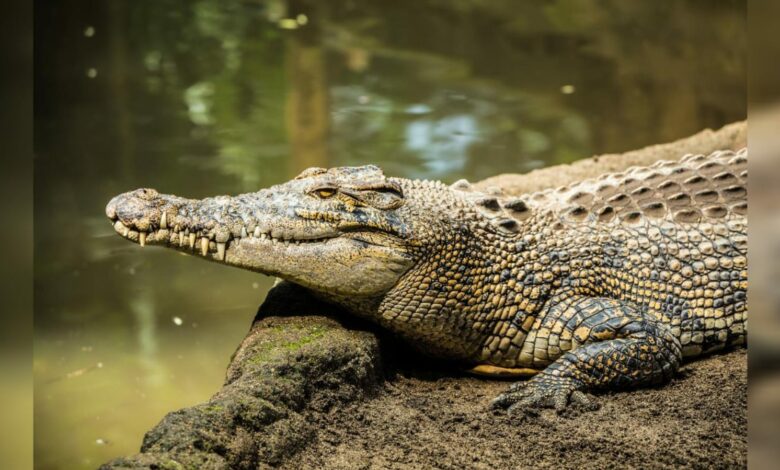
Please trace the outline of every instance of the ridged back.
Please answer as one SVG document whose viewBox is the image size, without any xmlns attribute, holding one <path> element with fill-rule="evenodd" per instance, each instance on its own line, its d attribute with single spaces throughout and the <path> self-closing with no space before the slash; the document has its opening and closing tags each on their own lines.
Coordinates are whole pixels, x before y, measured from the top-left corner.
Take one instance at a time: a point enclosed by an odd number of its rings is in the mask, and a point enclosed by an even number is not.
<svg viewBox="0 0 780 470">
<path fill-rule="evenodd" d="M 587 222 L 637 224 L 646 219 L 658 219 L 680 223 L 696 223 L 708 220 L 725 219 L 732 215 L 743 216 L 747 215 L 747 148 L 739 151 L 720 151 L 707 155 L 688 155 L 677 161 L 661 161 L 649 167 L 634 167 L 619 173 L 612 173 L 557 188 L 510 198 L 502 197 L 500 190 L 483 193 L 472 192 L 469 184 L 463 180 L 453 184 L 453 189 L 468 192 L 480 210 L 502 230 L 511 232 L 520 230 L 520 223 L 538 211 L 552 211 L 571 222 Z"/>
</svg>

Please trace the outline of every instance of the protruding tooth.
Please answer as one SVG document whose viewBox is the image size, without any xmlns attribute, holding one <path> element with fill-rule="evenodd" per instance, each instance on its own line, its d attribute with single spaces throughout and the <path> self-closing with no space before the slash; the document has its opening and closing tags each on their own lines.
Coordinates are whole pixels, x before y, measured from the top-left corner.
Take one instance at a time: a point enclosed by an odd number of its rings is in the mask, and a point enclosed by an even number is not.
<svg viewBox="0 0 780 470">
<path fill-rule="evenodd" d="M 129 228 L 124 225 L 121 221 L 117 220 L 114 225 L 114 227 L 117 232 L 122 234 L 122 236 L 126 237 L 129 231 Z"/>
<path fill-rule="evenodd" d="M 174 231 L 175 233 L 179 233 L 180 231 L 181 230 L 179 225 L 177 223 L 174 227 Z"/>
<path fill-rule="evenodd" d="M 254 230 L 254 235 L 257 239 L 257 237 L 261 237 L 261 231 L 259 226 L 257 226 Z"/>
<path fill-rule="evenodd" d="M 144 247 L 146 243 L 146 241 L 147 233 L 142 231 L 140 232 L 139 233 L 139 243 L 141 247 Z"/>
<path fill-rule="evenodd" d="M 245 227 L 242 227 L 241 230 L 241 237 L 244 238 L 248 237 L 248 235 L 247 231 Z"/>
<path fill-rule="evenodd" d="M 163 211 L 161 216 L 160 223 L 160 228 L 163 229 L 167 229 L 167 213 L 164 211 Z"/>
<path fill-rule="evenodd" d="M 266 240 L 268 238 L 266 234 L 264 233 L 263 233 L 259 235 L 259 238 L 263 239 L 261 240 Z"/>
<path fill-rule="evenodd" d="M 201 240 L 201 252 L 204 257 L 208 254 L 209 242 L 208 238 L 206 237 L 202 237 Z"/>
<path fill-rule="evenodd" d="M 184 233 L 180 231 L 179 233 L 178 231 L 178 237 L 180 247 L 185 245 L 185 237 Z"/>
<path fill-rule="evenodd" d="M 194 249 L 196 240 L 196 236 L 195 233 L 189 233 L 189 245 L 190 249 Z"/>
<path fill-rule="evenodd" d="M 226 243 L 217 243 L 218 258 L 224 261 L 225 259 L 225 253 Z"/>
</svg>

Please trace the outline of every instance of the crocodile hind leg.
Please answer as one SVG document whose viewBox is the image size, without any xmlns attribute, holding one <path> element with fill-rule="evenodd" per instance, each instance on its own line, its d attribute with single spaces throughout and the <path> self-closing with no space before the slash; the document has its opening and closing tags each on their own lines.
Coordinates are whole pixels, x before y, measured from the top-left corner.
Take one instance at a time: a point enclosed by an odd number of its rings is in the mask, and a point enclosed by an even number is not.
<svg viewBox="0 0 780 470">
<path fill-rule="evenodd" d="M 588 392 L 598 390 L 617 390 L 660 383 L 668 381 L 679 367 L 682 359 L 680 342 L 666 325 L 650 315 L 642 313 L 631 304 L 611 299 L 582 297 L 573 299 L 550 309 L 548 324 L 558 322 L 559 326 L 552 331 L 559 336 L 559 344 L 571 346 L 539 374 L 526 381 L 516 383 L 506 392 L 498 396 L 491 404 L 496 408 L 506 408 L 511 412 L 523 408 L 552 407 L 560 411 L 573 401 L 592 409 L 597 406 Z"/>
</svg>

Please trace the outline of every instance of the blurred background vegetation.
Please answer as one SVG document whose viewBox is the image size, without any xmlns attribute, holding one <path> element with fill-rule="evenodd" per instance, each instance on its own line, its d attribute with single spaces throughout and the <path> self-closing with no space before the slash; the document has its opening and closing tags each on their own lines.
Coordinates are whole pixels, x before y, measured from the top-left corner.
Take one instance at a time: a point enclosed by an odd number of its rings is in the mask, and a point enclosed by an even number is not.
<svg viewBox="0 0 780 470">
<path fill-rule="evenodd" d="M 246 331 L 271 279 L 154 249 L 142 250 L 117 238 L 102 213 L 107 200 L 116 193 L 142 186 L 189 197 L 246 192 L 286 180 L 308 167 L 377 163 L 390 175 L 453 181 L 462 177 L 474 180 L 504 172 L 519 172 L 607 152 L 619 152 L 678 138 L 747 117 L 745 1 L 682 0 L 661 2 L 606 0 L 483 1 L 471 0 L 267 0 L 87 0 L 64 2 L 35 2 L 35 455 L 37 468 L 92 468 L 108 458 L 137 451 L 143 433 L 168 411 L 203 401 L 219 388 L 228 358 Z"/>
</svg>

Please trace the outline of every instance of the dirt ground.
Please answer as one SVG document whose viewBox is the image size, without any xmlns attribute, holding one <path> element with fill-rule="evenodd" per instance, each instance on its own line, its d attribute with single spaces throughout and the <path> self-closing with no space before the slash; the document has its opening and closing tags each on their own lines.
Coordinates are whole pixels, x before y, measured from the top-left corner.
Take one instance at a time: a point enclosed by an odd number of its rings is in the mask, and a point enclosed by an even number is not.
<svg viewBox="0 0 780 470">
<path fill-rule="evenodd" d="M 571 410 L 559 417 L 553 410 L 542 410 L 536 415 L 507 416 L 504 412 L 487 410 L 487 403 L 507 386 L 508 382 L 430 373 L 398 371 L 393 379 L 387 381 L 374 399 L 352 404 L 332 414 L 310 414 L 311 424 L 318 429 L 317 436 L 304 450 L 285 463 L 282 468 L 366 469 L 371 468 L 600 468 L 615 467 L 659 468 L 668 467 L 705 468 L 745 468 L 747 460 L 747 353 L 743 349 L 689 363 L 683 367 L 678 377 L 665 387 L 598 396 L 601 408 L 594 412 Z"/>
</svg>

